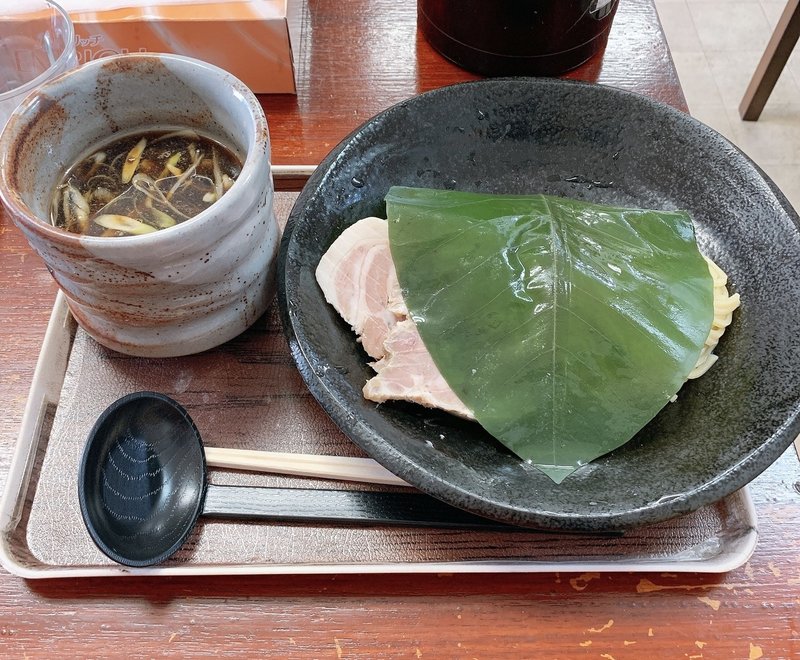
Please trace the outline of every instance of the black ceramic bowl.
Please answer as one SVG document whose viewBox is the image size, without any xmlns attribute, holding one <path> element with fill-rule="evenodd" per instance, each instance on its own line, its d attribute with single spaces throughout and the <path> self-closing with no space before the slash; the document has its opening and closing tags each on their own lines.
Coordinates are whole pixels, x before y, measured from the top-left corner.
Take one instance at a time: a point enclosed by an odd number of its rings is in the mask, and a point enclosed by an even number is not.
<svg viewBox="0 0 800 660">
<path fill-rule="evenodd" d="M 492 79 L 444 88 L 404 101 L 368 121 L 333 150 L 310 179 L 293 208 L 281 247 L 279 299 L 291 352 L 311 392 L 345 433 L 371 456 L 421 490 L 475 513 L 524 526 L 560 530 L 608 531 L 659 521 L 696 509 L 741 488 L 773 462 L 800 432 L 800 344 L 796 337 L 796 318 L 800 308 L 800 237 L 797 213 L 761 170 L 723 137 L 685 114 L 638 95 L 603 86 L 548 79 Z M 705 376 L 686 385 L 673 402 L 628 443 L 579 470 L 559 485 L 509 452 L 476 425 L 410 404 L 375 404 L 362 398 L 361 388 L 372 372 L 354 334 L 324 299 L 313 274 L 320 257 L 342 229 L 366 215 L 385 216 L 384 196 L 391 184 L 502 193 L 548 193 L 621 206 L 688 210 L 694 218 L 700 247 L 729 274 L 731 290 L 741 293 L 742 305 L 718 347 L 719 361 Z"/>
</svg>

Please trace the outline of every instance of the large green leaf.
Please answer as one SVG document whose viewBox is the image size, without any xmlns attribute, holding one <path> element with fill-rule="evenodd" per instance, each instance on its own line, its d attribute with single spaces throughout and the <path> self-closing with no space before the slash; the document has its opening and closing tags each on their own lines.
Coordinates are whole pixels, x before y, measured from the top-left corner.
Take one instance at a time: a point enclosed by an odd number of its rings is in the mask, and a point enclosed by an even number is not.
<svg viewBox="0 0 800 660">
<path fill-rule="evenodd" d="M 444 378 L 485 429 L 524 460 L 531 461 L 558 483 L 580 466 L 625 443 L 653 417 L 680 388 L 698 358 L 713 321 L 713 288 L 707 265 L 696 245 L 692 223 L 687 213 L 613 208 L 544 195 L 511 196 L 393 187 L 386 196 L 391 249 L 405 301 L 422 338 Z"/>
</svg>

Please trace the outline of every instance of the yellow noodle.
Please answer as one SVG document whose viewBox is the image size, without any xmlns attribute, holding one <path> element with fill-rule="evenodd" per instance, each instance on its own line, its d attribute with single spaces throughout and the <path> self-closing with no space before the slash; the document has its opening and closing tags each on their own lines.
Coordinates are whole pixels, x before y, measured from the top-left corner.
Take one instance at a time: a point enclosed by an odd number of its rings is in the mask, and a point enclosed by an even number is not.
<svg viewBox="0 0 800 660">
<path fill-rule="evenodd" d="M 731 323 L 733 311 L 739 307 L 740 303 L 739 294 L 729 295 L 727 288 L 727 275 L 709 258 L 705 256 L 714 284 L 714 317 L 710 332 L 696 364 L 687 378 L 692 379 L 703 375 L 714 363 L 718 358 L 713 352 L 720 338 L 729 324 Z"/>
</svg>

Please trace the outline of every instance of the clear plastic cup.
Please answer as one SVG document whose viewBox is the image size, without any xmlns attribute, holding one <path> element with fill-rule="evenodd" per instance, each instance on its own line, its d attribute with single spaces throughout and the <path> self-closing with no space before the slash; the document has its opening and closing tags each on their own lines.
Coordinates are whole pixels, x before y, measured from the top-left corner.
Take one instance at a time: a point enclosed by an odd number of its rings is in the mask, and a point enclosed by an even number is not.
<svg viewBox="0 0 800 660">
<path fill-rule="evenodd" d="M 50 0 L 1 0 L 0 5 L 0 131 L 4 127 L 10 115 L 27 95 L 46 81 L 77 65 L 76 37 L 72 22 L 66 11 Z"/>
</svg>

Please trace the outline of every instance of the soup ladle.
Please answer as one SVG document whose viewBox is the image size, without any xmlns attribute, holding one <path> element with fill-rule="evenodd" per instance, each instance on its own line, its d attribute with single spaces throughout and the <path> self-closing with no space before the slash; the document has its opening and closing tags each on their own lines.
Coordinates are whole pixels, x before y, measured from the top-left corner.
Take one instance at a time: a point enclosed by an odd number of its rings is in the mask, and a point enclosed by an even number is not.
<svg viewBox="0 0 800 660">
<path fill-rule="evenodd" d="M 100 550 L 114 561 L 131 567 L 143 567 L 161 563 L 175 553 L 187 539 L 200 516 L 308 523 L 346 522 L 352 524 L 376 524 L 507 530 L 515 528 L 468 513 L 421 493 L 405 492 L 377 492 L 217 485 L 207 483 L 206 461 L 200 435 L 188 413 L 180 404 L 165 395 L 153 392 L 138 392 L 118 399 L 101 414 L 89 434 L 80 465 L 78 489 L 81 512 L 89 534 Z"/>
</svg>

